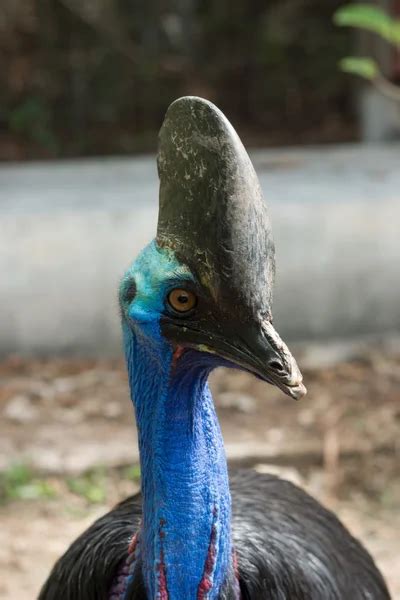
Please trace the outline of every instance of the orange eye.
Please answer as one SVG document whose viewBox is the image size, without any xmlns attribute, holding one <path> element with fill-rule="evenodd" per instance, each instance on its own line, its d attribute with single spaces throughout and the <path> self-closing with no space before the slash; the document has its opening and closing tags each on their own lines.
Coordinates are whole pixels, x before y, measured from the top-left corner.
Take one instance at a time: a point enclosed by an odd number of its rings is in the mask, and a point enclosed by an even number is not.
<svg viewBox="0 0 400 600">
<path fill-rule="evenodd" d="M 179 288 L 176 288 L 171 291 L 168 296 L 168 301 L 170 305 L 174 310 L 178 312 L 183 313 L 187 312 L 194 308 L 197 302 L 197 297 L 193 292 Z"/>
</svg>

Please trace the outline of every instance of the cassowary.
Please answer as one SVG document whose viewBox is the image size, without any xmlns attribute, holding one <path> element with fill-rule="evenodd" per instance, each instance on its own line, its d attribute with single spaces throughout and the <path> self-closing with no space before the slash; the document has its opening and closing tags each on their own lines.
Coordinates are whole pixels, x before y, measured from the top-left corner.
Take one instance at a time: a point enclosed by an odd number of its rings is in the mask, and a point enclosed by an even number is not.
<svg viewBox="0 0 400 600">
<path fill-rule="evenodd" d="M 160 182 L 160 202 L 157 235 L 133 263 L 122 280 L 119 293 L 125 354 L 138 431 L 142 481 L 140 494 L 126 500 L 94 524 L 74 542 L 53 569 L 40 594 L 40 600 L 262 600 L 388 600 L 389 592 L 371 557 L 334 516 L 299 488 L 278 478 L 249 471 L 233 472 L 229 480 L 222 436 L 207 382 L 210 371 L 220 366 L 242 369 L 280 388 L 295 399 L 306 393 L 297 364 L 272 325 L 271 302 L 274 274 L 274 246 L 269 222 L 257 177 L 246 151 L 230 123 L 214 105 L 200 98 L 184 97 L 171 104 L 160 132 L 158 162 Z"/>
</svg>

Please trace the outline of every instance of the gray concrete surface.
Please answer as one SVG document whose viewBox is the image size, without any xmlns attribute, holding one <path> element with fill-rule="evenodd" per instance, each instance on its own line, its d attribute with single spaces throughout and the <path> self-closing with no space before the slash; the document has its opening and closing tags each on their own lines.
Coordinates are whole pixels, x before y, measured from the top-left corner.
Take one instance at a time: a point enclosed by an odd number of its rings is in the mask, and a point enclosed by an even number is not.
<svg viewBox="0 0 400 600">
<path fill-rule="evenodd" d="M 365 86 L 360 97 L 359 105 L 360 111 L 362 138 L 367 142 L 380 142 L 390 140 L 400 140 L 400 103 L 386 97 L 380 92 L 373 87 Z"/>
<path fill-rule="evenodd" d="M 140 248 L 155 235 L 158 187 L 154 156 L 134 159 L 103 159 L 0 166 L 0 352 L 55 352 L 111 354 L 120 348 L 120 340 L 116 294 L 118 279 Z M 292 340 L 343 337 L 400 331 L 400 144 L 370 146 L 354 146 L 258 151 L 252 154 L 270 211 L 277 248 L 277 282 L 274 307 L 275 322 L 283 335 Z"/>
</svg>

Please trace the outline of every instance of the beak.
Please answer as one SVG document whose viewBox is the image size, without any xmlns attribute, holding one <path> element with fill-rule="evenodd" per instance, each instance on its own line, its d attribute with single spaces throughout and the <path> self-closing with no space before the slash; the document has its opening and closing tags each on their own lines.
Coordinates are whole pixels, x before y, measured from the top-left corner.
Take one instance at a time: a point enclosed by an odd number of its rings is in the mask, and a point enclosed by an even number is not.
<svg viewBox="0 0 400 600">
<path fill-rule="evenodd" d="M 184 347 L 189 347 L 219 356 L 230 363 L 255 375 L 265 381 L 280 388 L 286 394 L 297 400 L 304 396 L 307 391 L 302 382 L 302 375 L 293 356 L 272 325 L 269 321 L 263 320 L 259 323 L 231 324 L 224 323 L 207 331 L 203 327 L 194 329 L 186 322 L 184 328 L 181 323 L 170 323 L 168 334 L 175 342 Z"/>
<path fill-rule="evenodd" d="M 249 328 L 248 325 L 239 333 L 241 340 L 240 346 L 236 346 L 232 356 L 232 360 L 265 381 L 280 388 L 286 394 L 297 400 L 304 396 L 307 391 L 303 383 L 303 378 L 296 361 L 286 345 L 269 321 L 262 321 L 260 327 Z"/>
</svg>

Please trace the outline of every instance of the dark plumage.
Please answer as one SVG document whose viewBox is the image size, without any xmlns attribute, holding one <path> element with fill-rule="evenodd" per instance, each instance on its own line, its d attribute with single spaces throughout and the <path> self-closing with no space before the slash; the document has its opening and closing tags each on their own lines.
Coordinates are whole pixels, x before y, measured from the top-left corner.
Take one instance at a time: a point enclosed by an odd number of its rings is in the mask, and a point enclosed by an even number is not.
<svg viewBox="0 0 400 600">
<path fill-rule="evenodd" d="M 390 597 L 384 582 L 370 555 L 347 531 L 333 514 L 296 486 L 279 478 L 250 471 L 239 471 L 231 474 L 230 485 L 233 504 L 233 539 L 238 558 L 241 591 L 243 600 L 388 600 Z M 141 514 L 141 496 L 139 494 L 125 500 L 96 522 L 76 540 L 56 565 L 38 600 L 98 600 L 108 600 L 108 592 L 118 567 L 126 559 L 129 541 L 138 528 Z M 139 570 L 138 575 L 127 596 L 128 600 L 147 600 Z M 220 595 L 220 600 L 231 600 L 229 585 Z"/>
</svg>

